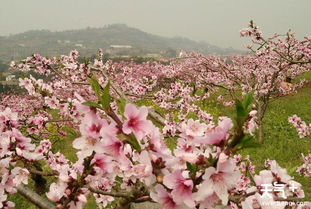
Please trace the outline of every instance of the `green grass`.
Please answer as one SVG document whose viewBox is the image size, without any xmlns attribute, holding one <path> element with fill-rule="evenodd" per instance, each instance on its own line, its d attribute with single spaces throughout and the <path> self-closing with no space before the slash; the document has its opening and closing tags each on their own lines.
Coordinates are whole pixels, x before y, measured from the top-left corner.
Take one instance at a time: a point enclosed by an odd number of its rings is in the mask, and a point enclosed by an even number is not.
<svg viewBox="0 0 311 209">
<path fill-rule="evenodd" d="M 275 159 L 279 165 L 287 169 L 290 175 L 294 176 L 295 180 L 301 183 L 305 192 L 306 200 L 311 200 L 311 178 L 301 176 L 296 172 L 296 168 L 302 164 L 301 153 L 305 153 L 306 154 L 311 152 L 311 137 L 300 139 L 292 126 L 288 122 L 288 117 L 294 114 L 296 114 L 307 122 L 311 123 L 311 85 L 307 85 L 307 86 L 299 90 L 298 94 L 291 95 L 277 99 L 269 105 L 266 116 L 264 119 L 264 136 L 265 142 L 260 148 L 251 148 L 243 150 L 242 154 L 249 154 L 259 169 L 263 168 L 264 159 Z"/>
</svg>

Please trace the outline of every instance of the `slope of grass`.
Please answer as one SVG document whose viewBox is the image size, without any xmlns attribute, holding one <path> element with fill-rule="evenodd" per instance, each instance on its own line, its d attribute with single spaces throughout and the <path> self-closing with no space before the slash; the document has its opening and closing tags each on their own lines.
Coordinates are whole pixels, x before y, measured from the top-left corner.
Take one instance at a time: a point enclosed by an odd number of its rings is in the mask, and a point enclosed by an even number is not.
<svg viewBox="0 0 311 209">
<path fill-rule="evenodd" d="M 260 147 L 243 150 L 242 154 L 249 154 L 259 169 L 263 168 L 264 159 L 275 159 L 279 164 L 281 166 L 287 169 L 290 175 L 295 177 L 295 180 L 302 184 L 306 195 L 306 200 L 311 200 L 311 178 L 303 177 L 296 173 L 296 169 L 302 164 L 301 152 L 306 154 L 311 152 L 311 137 L 300 139 L 292 126 L 288 122 L 288 117 L 294 114 L 296 114 L 307 122 L 311 123 L 311 85 L 307 85 L 296 94 L 280 98 L 274 101 L 269 105 L 267 113 L 264 119 L 264 135 L 265 143 Z"/>
</svg>

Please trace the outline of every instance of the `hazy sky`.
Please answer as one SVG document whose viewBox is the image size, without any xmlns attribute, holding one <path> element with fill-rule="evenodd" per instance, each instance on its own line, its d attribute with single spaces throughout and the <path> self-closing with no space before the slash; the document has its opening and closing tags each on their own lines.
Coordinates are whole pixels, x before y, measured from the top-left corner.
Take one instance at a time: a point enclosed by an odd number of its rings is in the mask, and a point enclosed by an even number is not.
<svg viewBox="0 0 311 209">
<path fill-rule="evenodd" d="M 118 23 L 124 23 L 132 27 L 138 28 L 147 32 L 168 37 L 179 36 L 187 37 L 198 41 L 203 40 L 216 45 L 224 47 L 229 47 L 240 48 L 247 42 L 239 37 L 239 30 L 247 25 L 250 19 L 254 20 L 266 34 L 271 34 L 275 32 L 284 33 L 290 28 L 294 30 L 299 38 L 307 35 L 311 35 L 311 0 L 0 0 L 0 35 L 7 35 L 22 32 L 33 29 L 48 29 L 54 31 L 85 28 L 88 26 L 93 27 L 101 27 L 107 24 Z"/>
</svg>

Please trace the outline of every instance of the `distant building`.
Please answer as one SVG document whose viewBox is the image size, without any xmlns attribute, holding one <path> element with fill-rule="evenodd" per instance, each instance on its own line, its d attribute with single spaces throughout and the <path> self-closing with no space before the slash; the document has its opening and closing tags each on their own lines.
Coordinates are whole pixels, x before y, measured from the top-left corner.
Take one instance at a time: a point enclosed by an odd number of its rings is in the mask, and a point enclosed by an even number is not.
<svg viewBox="0 0 311 209">
<path fill-rule="evenodd" d="M 15 80 L 15 75 L 9 75 L 6 77 L 6 81 L 10 81 Z"/>
<path fill-rule="evenodd" d="M 110 45 L 110 48 L 113 49 L 130 49 L 133 47 L 130 45 Z"/>
<path fill-rule="evenodd" d="M 145 55 L 145 57 L 154 58 L 159 58 L 162 56 L 160 54 L 154 53 L 149 53 Z"/>
<path fill-rule="evenodd" d="M 129 55 L 132 50 L 132 46 L 130 45 L 110 45 L 109 51 L 108 49 L 107 52 L 112 55 L 119 55 L 117 56 L 125 55 Z"/>
<path fill-rule="evenodd" d="M 80 47 L 83 48 L 83 44 L 75 44 L 76 47 Z"/>
</svg>

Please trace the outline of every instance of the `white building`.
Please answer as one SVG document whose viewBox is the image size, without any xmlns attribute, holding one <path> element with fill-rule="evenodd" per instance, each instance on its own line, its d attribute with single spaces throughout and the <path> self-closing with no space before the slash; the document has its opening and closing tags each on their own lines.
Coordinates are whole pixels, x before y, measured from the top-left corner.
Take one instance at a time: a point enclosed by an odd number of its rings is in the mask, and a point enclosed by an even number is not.
<svg viewBox="0 0 311 209">
<path fill-rule="evenodd" d="M 10 81 L 15 80 L 15 75 L 9 75 L 6 77 L 6 81 Z"/>
<path fill-rule="evenodd" d="M 130 49 L 133 47 L 130 45 L 110 45 L 110 48 L 115 49 Z"/>
</svg>

